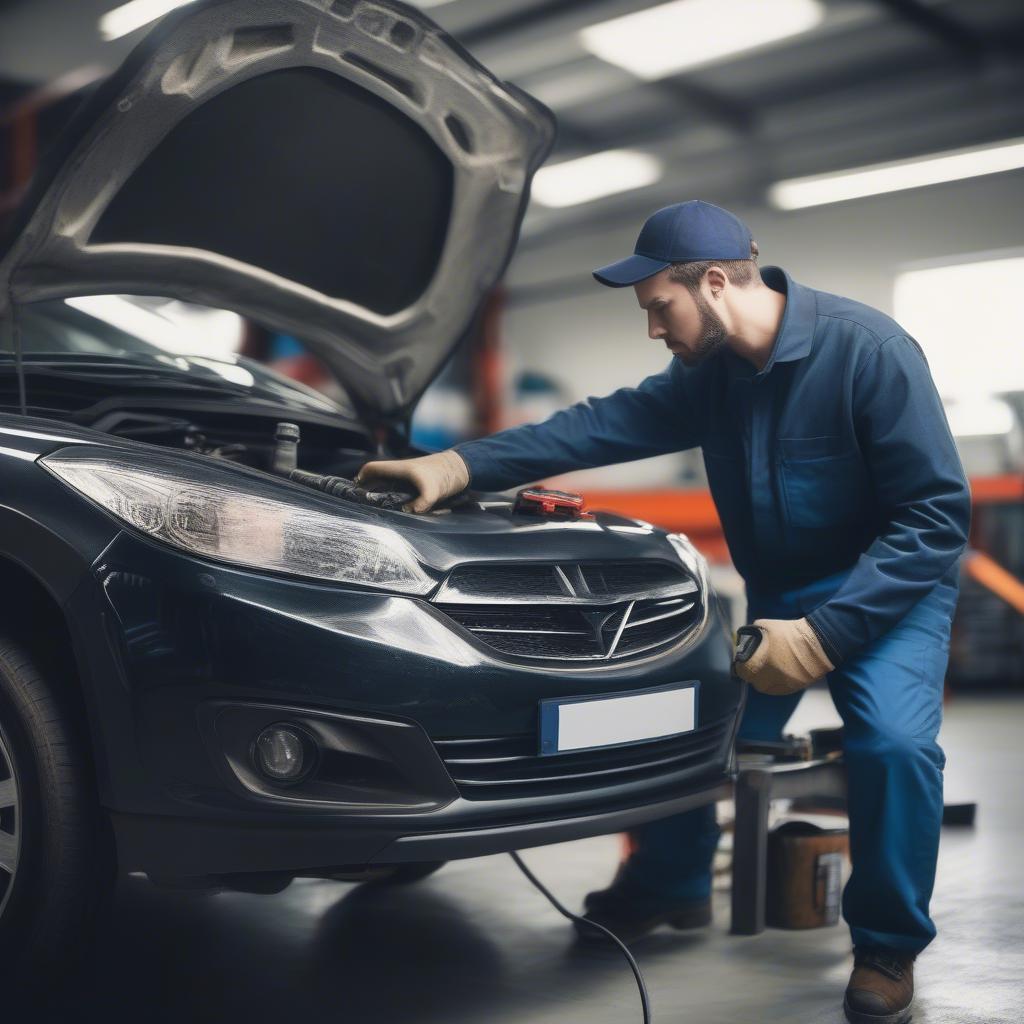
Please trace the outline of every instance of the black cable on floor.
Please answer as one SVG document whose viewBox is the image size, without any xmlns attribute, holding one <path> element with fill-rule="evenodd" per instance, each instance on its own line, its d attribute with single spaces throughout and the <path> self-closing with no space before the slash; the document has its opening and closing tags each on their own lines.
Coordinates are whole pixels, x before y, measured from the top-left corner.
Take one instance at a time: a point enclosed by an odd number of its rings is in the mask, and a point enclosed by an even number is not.
<svg viewBox="0 0 1024 1024">
<path fill-rule="evenodd" d="M 647 990 L 640 969 L 633 956 L 625 944 L 605 926 L 573 913 L 565 908 L 537 878 L 526 865 L 516 851 L 511 851 L 510 856 L 531 883 L 543 894 L 559 913 L 571 921 L 578 922 L 600 931 L 617 944 L 627 959 L 635 977 L 641 1000 L 644 1024 L 651 1024 L 652 1018 Z"/>
</svg>

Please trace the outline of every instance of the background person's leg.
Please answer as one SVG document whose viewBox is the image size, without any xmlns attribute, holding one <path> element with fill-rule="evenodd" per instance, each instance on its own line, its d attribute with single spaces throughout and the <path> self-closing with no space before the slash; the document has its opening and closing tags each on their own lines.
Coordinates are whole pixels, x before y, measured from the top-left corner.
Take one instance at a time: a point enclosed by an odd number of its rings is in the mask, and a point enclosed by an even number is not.
<svg viewBox="0 0 1024 1024">
<path fill-rule="evenodd" d="M 712 882 L 712 863 L 721 832 L 717 824 L 716 807 L 712 804 L 639 826 L 629 832 L 629 855 L 620 868 L 616 883 L 640 895 L 665 896 L 682 900 L 703 900 L 710 897 Z M 738 733 L 740 739 L 771 741 L 780 739 L 783 728 L 799 703 L 802 693 L 780 696 L 768 696 L 748 687 L 747 700 Z M 793 618 L 802 615 L 796 593 L 792 595 L 748 601 L 746 621 L 751 622 L 758 618 Z"/>
<path fill-rule="evenodd" d="M 715 806 L 711 804 L 677 815 L 644 824 L 630 831 L 630 854 L 623 866 L 616 885 L 627 886 L 638 895 L 665 896 L 678 900 L 695 901 L 707 899 L 711 894 L 713 860 L 720 834 L 716 819 Z M 750 688 L 739 732 L 740 739 L 771 741 L 781 738 L 783 728 L 798 704 L 803 693 L 769 697 Z"/>
<path fill-rule="evenodd" d="M 928 909 L 934 881 L 943 806 L 942 775 L 945 759 L 938 742 L 944 676 L 948 657 L 950 624 L 957 594 L 956 588 L 941 584 L 918 603 L 893 629 L 830 674 L 829 682 L 834 702 L 844 722 L 844 755 L 847 767 L 852 874 L 843 895 L 843 910 L 855 946 L 881 946 L 917 954 L 936 934 Z"/>
</svg>

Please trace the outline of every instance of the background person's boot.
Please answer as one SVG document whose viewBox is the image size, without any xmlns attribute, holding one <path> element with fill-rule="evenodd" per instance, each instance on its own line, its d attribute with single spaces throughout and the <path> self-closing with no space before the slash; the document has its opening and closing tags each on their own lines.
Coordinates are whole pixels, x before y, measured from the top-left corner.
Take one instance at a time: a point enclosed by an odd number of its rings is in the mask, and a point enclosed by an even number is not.
<svg viewBox="0 0 1024 1024">
<path fill-rule="evenodd" d="M 910 1019 L 914 989 L 913 982 L 914 955 L 895 950 L 854 948 L 855 964 L 844 1000 L 844 1011 L 851 1024 L 903 1024 Z"/>
<path fill-rule="evenodd" d="M 710 897 L 695 899 L 684 899 L 669 893 L 662 895 L 643 888 L 629 881 L 629 872 L 623 864 L 609 888 L 588 893 L 584 900 L 584 917 L 604 926 L 625 942 L 634 941 L 663 924 L 679 929 L 695 928 L 709 925 L 712 920 L 712 906 Z M 584 941 L 607 942 L 607 937 L 598 929 L 574 922 L 580 939 Z"/>
</svg>

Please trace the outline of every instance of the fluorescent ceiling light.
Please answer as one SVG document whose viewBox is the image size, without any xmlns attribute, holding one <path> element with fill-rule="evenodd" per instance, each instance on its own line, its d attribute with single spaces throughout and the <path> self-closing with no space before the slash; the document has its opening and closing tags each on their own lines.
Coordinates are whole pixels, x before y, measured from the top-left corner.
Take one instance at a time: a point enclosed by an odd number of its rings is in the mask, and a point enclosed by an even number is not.
<svg viewBox="0 0 1024 1024">
<path fill-rule="evenodd" d="M 173 10 L 195 1 L 193 0 L 129 0 L 131 1 L 106 13 L 99 20 L 100 33 L 106 41 L 114 40 L 130 33 L 158 19 Z M 415 0 L 417 7 L 424 9 L 450 4 L 453 0 Z"/>
<path fill-rule="evenodd" d="M 891 162 L 817 176 L 785 180 L 772 185 L 769 190 L 769 201 L 778 208 L 788 210 L 844 201 L 852 199 L 1018 169 L 1024 167 L 1024 139 L 1014 139 L 993 146 L 975 147 L 941 153 L 918 159 Z"/>
<path fill-rule="evenodd" d="M 101 16 L 98 23 L 101 35 L 107 41 L 114 40 L 130 33 L 158 19 L 176 8 L 184 6 L 194 0 L 130 0 L 130 2 L 114 9 Z"/>
<path fill-rule="evenodd" d="M 578 34 L 582 45 L 599 58 L 624 68 L 642 79 L 651 80 L 711 62 L 810 30 L 823 21 L 824 9 L 819 0 L 706 0 L 675 0 L 585 28 Z"/>
<path fill-rule="evenodd" d="M 610 150 L 542 168 L 534 175 L 531 196 L 542 204 L 551 207 L 564 207 L 583 203 L 615 193 L 637 189 L 651 184 L 662 178 L 663 168 L 661 161 L 649 154 L 628 150 Z"/>
</svg>

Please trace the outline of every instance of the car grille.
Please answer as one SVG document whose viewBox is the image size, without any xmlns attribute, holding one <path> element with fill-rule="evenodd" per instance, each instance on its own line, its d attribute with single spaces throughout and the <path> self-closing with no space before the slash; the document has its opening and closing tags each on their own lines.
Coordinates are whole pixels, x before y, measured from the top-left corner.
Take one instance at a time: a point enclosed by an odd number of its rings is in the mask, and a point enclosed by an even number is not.
<svg viewBox="0 0 1024 1024">
<path fill-rule="evenodd" d="M 438 596 L 438 601 L 496 601 L 500 600 L 527 601 L 532 598 L 600 597 L 618 601 L 662 595 L 663 591 L 678 589 L 691 581 L 682 568 L 670 563 L 652 560 L 560 564 L 548 563 L 524 564 L 472 564 L 456 567 L 449 575 Z"/>
<path fill-rule="evenodd" d="M 543 756 L 537 754 L 537 737 L 531 734 L 504 737 L 435 739 L 435 745 L 460 793 L 465 799 L 488 800 L 582 791 L 636 781 L 641 781 L 700 767 L 714 761 L 722 751 L 731 722 L 725 721 L 674 737 L 621 746 Z"/>
<path fill-rule="evenodd" d="M 466 565 L 453 570 L 434 599 L 436 606 L 482 643 L 509 657 L 549 660 L 620 660 L 646 654 L 675 643 L 697 630 L 703 618 L 703 599 L 698 585 L 680 566 L 653 561 L 627 562 L 518 565 Z"/>
</svg>

